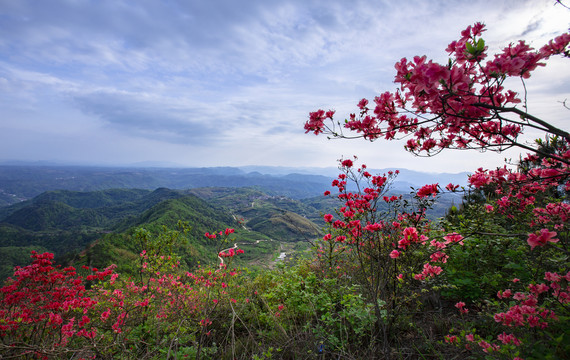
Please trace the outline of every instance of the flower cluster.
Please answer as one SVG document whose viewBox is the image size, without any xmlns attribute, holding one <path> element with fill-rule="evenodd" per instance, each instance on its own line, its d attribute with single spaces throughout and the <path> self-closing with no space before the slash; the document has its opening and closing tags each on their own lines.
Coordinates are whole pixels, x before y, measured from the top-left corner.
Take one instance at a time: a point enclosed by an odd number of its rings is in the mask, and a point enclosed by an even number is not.
<svg viewBox="0 0 570 360">
<path fill-rule="evenodd" d="M 4 343 L 46 343 L 54 347 L 64 347 L 74 338 L 94 339 L 97 334 L 97 329 L 92 326 L 92 320 L 87 313 L 99 303 L 86 288 L 82 277 L 77 275 L 74 267 L 68 267 L 62 269 L 53 265 L 53 254 L 32 252 L 33 264 L 23 267 L 16 267 L 13 278 L 8 279 L 0 291 L 0 337 Z M 113 273 L 113 266 L 100 272 L 96 269 L 92 269 L 93 274 L 88 276 L 89 280 L 104 279 Z"/>
<path fill-rule="evenodd" d="M 228 252 L 223 252 L 223 251 L 218 254 L 219 257 L 228 258 L 228 257 L 232 257 L 238 254 L 243 254 L 245 250 L 232 248 L 227 251 Z"/>
<path fill-rule="evenodd" d="M 125 279 L 115 272 L 115 265 L 101 270 L 84 266 L 82 270 L 87 276 L 78 276 L 74 267 L 61 268 L 53 264 L 53 253 L 40 254 L 33 252 L 31 265 L 15 269 L 13 278 L 8 279 L 0 291 L 0 353 L 10 357 L 53 359 L 70 357 L 81 358 L 86 354 L 97 354 L 97 358 L 111 358 L 119 351 L 129 358 L 144 353 L 157 355 L 163 347 L 165 339 L 169 341 L 182 341 L 177 338 L 172 340 L 173 331 L 180 331 L 180 324 L 184 323 L 184 333 L 177 337 L 185 337 L 187 346 L 198 330 L 207 333 L 218 308 L 226 318 L 229 304 L 237 304 L 236 296 L 242 289 L 235 284 L 240 271 L 223 267 L 213 270 L 200 269 L 195 273 L 181 273 L 175 255 L 159 252 L 159 241 L 170 240 L 171 236 L 151 238 L 145 231 L 140 231 L 149 248 L 140 252 L 140 273 L 136 280 L 132 278 Z M 244 252 L 240 249 L 231 249 L 226 254 L 231 257 Z M 226 236 L 234 233 L 232 228 L 219 233 Z M 146 336 L 149 328 L 153 329 L 152 336 Z"/>
<path fill-rule="evenodd" d="M 563 276 L 556 273 L 546 272 L 544 278 L 549 284 L 542 283 L 538 284 L 529 284 L 527 287 L 528 292 L 517 292 L 513 294 L 511 290 L 507 289 L 498 293 L 497 297 L 501 299 L 513 299 L 519 303 L 514 305 L 505 312 L 501 312 L 494 315 L 495 321 L 510 327 L 537 327 L 544 328 L 548 327 L 549 321 L 557 321 L 558 318 L 553 310 L 543 307 L 538 306 L 540 297 L 550 296 L 562 305 L 570 303 L 570 289 L 568 285 L 570 282 L 570 272 Z"/>
<path fill-rule="evenodd" d="M 460 39 L 449 44 L 446 50 L 452 57 L 447 64 L 439 64 L 424 57 L 416 56 L 411 61 L 404 58 L 395 64 L 396 73 L 395 82 L 401 85 L 399 91 L 383 93 L 375 97 L 371 106 L 369 100 L 363 99 L 358 103 L 359 115 L 352 114 L 343 126 L 369 140 L 382 138 L 390 140 L 400 137 L 408 137 L 405 148 L 410 152 L 433 154 L 447 148 L 465 149 L 470 148 L 500 151 L 519 144 L 516 140 L 525 125 L 544 128 L 544 122 L 508 105 L 516 105 L 522 101 L 518 93 L 504 88 L 503 84 L 508 77 L 529 78 L 531 73 L 552 55 L 570 56 L 570 34 L 565 33 L 552 40 L 537 51 L 523 42 L 507 46 L 491 60 L 483 62 L 487 56 L 485 43 L 481 36 L 485 29 L 483 24 L 477 23 L 462 30 Z M 337 137 L 343 137 L 342 128 L 336 130 L 332 111 L 319 110 L 311 113 L 305 126 L 306 132 L 325 133 Z M 554 134 L 563 134 L 570 140 L 568 133 L 547 125 L 546 130 Z M 326 125 L 327 118 L 332 125 Z M 508 117 L 511 112 L 516 116 Z"/>
</svg>

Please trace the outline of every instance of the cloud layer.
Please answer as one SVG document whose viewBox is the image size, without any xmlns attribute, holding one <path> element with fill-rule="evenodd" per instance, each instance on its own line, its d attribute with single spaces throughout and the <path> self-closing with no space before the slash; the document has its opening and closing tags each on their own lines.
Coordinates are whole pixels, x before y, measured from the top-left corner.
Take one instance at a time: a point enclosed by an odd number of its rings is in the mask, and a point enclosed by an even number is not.
<svg viewBox="0 0 570 360">
<path fill-rule="evenodd" d="M 0 2 L 0 159 L 72 161 L 78 163 L 120 164 L 144 161 L 167 161 L 192 166 L 242 165 L 331 166 L 339 156 L 357 154 L 376 167 L 394 166 L 408 168 L 454 171 L 470 170 L 481 163 L 466 163 L 464 154 L 443 155 L 439 160 L 418 160 L 403 152 L 400 144 L 366 144 L 330 141 L 303 134 L 302 126 L 308 112 L 320 107 L 333 108 L 345 115 L 353 111 L 358 100 L 393 88 L 393 64 L 401 58 L 422 54 L 444 62 L 446 44 L 458 36 L 459 31 L 477 20 L 488 24 L 487 43 L 497 49 L 522 37 L 540 46 L 545 40 L 568 29 L 568 11 L 550 1 L 418 1 L 285 1 L 181 1 L 60 0 L 40 1 L 22 0 Z M 535 91 L 536 109 L 559 121 L 565 114 L 552 110 L 556 102 L 570 96 L 568 73 L 562 61 L 551 66 L 556 71 L 539 74 L 529 88 Z M 500 162 L 499 157 L 474 155 L 473 161 Z"/>
</svg>

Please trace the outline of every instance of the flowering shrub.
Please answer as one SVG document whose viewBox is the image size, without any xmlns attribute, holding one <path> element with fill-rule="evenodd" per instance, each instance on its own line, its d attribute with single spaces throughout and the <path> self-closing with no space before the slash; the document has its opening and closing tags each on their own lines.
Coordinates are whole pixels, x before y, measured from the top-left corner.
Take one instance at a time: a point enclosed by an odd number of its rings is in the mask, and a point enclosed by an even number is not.
<svg viewBox="0 0 570 360">
<path fill-rule="evenodd" d="M 508 357 L 544 352 L 554 357 L 568 352 L 568 328 L 564 321 L 558 326 L 551 326 L 562 315 L 567 320 L 566 285 L 552 280 L 550 286 L 539 282 L 538 274 L 566 274 L 568 270 L 568 211 L 566 194 L 570 189 L 570 133 L 516 107 L 526 99 L 504 86 L 508 78 L 515 77 L 524 82 L 553 55 L 570 56 L 570 33 L 561 34 L 536 51 L 523 41 L 509 45 L 489 60 L 482 34 L 485 30 L 483 23 L 476 23 L 463 31 L 459 40 L 451 42 L 446 50 L 451 57 L 446 65 L 417 56 L 411 61 L 404 58 L 395 65 L 396 71 L 395 82 L 401 86 L 397 91 L 384 93 L 374 98 L 372 107 L 366 98 L 358 103 L 358 114 L 351 114 L 344 124 L 334 119 L 335 112 L 319 110 L 310 113 L 304 129 L 309 132 L 343 138 L 345 131 L 350 131 L 367 140 L 390 140 L 406 138 L 405 149 L 415 154 L 434 155 L 445 149 L 470 149 L 502 151 L 515 146 L 528 152 L 515 170 L 505 167 L 494 170 L 479 169 L 469 177 L 472 193 L 468 195 L 464 209 L 456 210 L 442 225 L 454 235 L 443 239 L 467 243 L 466 248 L 444 254 L 431 253 L 432 260 L 450 259 L 450 273 L 447 278 L 457 284 L 467 285 L 457 274 L 467 274 L 465 268 L 485 276 L 472 279 L 475 288 L 481 280 L 491 289 L 505 283 L 504 274 L 512 272 L 523 276 L 528 293 L 520 292 L 506 310 L 500 311 L 500 304 L 489 310 L 500 327 L 533 328 L 533 333 L 521 331 L 518 335 L 505 331 L 485 337 L 471 333 L 446 336 L 445 342 L 462 346 L 467 341 L 466 348 Z M 430 229 L 404 224 L 407 234 L 398 227 L 400 241 L 392 241 L 392 249 L 387 250 L 389 258 L 399 260 L 402 254 L 418 238 L 414 231 L 431 238 Z M 525 127 L 544 132 L 547 139 L 528 144 L 519 139 Z M 442 269 L 425 262 L 423 271 L 414 275 L 415 279 L 421 280 L 440 273 Z M 422 186 L 416 195 L 420 200 L 436 196 L 439 190 L 436 184 Z M 463 316 L 471 315 L 465 303 L 460 301 L 455 304 Z M 473 295 L 472 300 L 493 302 L 482 293 Z M 429 245 L 445 248 L 445 243 L 434 240 Z M 502 299 L 509 298 L 511 289 L 499 293 Z M 493 258 L 494 254 L 509 261 L 504 264 Z M 476 264 L 470 264 L 475 254 L 482 256 Z M 451 184 L 446 187 L 450 192 L 457 189 Z M 334 219 L 330 217 L 325 220 L 334 225 Z M 489 278 L 491 272 L 497 273 L 494 279 Z M 363 263 L 352 262 L 356 268 Z M 346 253 L 351 250 L 337 247 Z M 365 233 L 358 228 L 356 234 Z M 452 260 L 457 254 L 459 261 Z"/>
<path fill-rule="evenodd" d="M 567 305 L 570 301 L 569 288 L 570 272 L 565 275 L 547 272 L 544 276 L 546 283 L 532 284 L 528 285 L 524 291 L 514 291 L 509 288 L 498 292 L 496 296 L 500 301 L 495 307 L 505 309 L 495 313 L 493 317 L 494 321 L 501 326 L 501 331 L 494 335 L 480 335 L 476 333 L 472 323 L 466 322 L 458 335 L 446 335 L 445 342 L 467 349 L 482 356 L 490 354 L 495 358 L 514 359 L 521 359 L 521 355 L 534 357 L 549 354 L 553 358 L 564 358 L 569 350 L 567 331 Z M 463 307 L 465 303 L 461 302 L 456 305 L 461 313 L 467 313 Z M 519 284 L 518 278 L 512 284 Z M 561 335 L 553 337 L 555 333 Z"/>
<path fill-rule="evenodd" d="M 14 277 L 7 280 L 5 284 L 0 290 L 0 349 L 5 356 L 21 356 L 43 358 L 57 358 L 70 351 L 80 353 L 80 348 L 96 343 L 99 335 L 97 328 L 93 326 L 90 311 L 97 305 L 97 301 L 85 286 L 84 279 L 77 275 L 74 267 L 60 268 L 53 265 L 53 254 L 32 252 L 32 264 L 21 268 L 17 267 L 14 272 Z M 101 271 L 95 270 L 85 280 L 104 280 L 113 274 L 113 266 Z"/>
<path fill-rule="evenodd" d="M 101 270 L 84 267 L 91 274 L 84 278 L 77 275 L 73 266 L 62 269 L 53 265 L 53 254 L 32 254 L 33 261 L 31 265 L 16 269 L 14 275 L 0 290 L 0 348 L 3 355 L 28 358 L 60 359 L 72 353 L 87 358 L 115 358 L 119 355 L 124 358 L 136 358 L 161 354 L 167 358 L 192 354 L 206 354 L 216 352 L 218 346 L 227 346 L 224 329 L 226 318 L 234 312 L 245 297 L 237 279 L 241 276 L 239 270 L 229 268 L 233 256 L 244 252 L 239 249 L 226 254 L 230 261 L 213 269 L 201 268 L 194 272 L 180 272 L 174 255 L 163 255 L 159 241 L 176 238 L 168 232 L 151 240 L 150 234 L 142 233 L 138 237 L 152 246 L 140 253 L 140 278 L 124 278 L 114 271 L 114 266 Z M 225 236 L 233 233 L 233 229 L 226 229 Z M 91 282 L 91 289 L 86 289 L 86 282 Z"/>
<path fill-rule="evenodd" d="M 317 261 L 324 276 L 338 278 L 349 284 L 358 284 L 375 312 L 375 326 L 372 332 L 374 340 L 382 337 L 383 351 L 388 351 L 393 335 L 393 326 L 402 322 L 402 314 L 408 314 L 416 308 L 420 297 L 424 292 L 429 291 L 429 281 L 444 272 L 442 266 L 448 259 L 446 252 L 451 246 L 462 245 L 463 237 L 456 233 L 443 233 L 426 218 L 426 212 L 441 191 L 436 183 L 421 188 L 409 199 L 399 196 L 388 196 L 389 185 L 399 171 L 376 176 L 369 173 L 365 165 L 355 168 L 354 162 L 349 159 L 340 161 L 341 174 L 331 184 L 339 190 L 337 196 L 343 203 L 335 215 L 325 213 L 324 218 L 328 226 L 328 232 L 317 245 Z M 354 187 L 358 191 L 348 191 Z"/>
</svg>

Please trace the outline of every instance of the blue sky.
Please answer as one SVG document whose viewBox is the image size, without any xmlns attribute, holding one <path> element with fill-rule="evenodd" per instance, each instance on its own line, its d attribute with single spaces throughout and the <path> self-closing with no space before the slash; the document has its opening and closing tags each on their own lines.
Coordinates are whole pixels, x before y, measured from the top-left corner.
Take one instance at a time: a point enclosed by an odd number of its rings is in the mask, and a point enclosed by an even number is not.
<svg viewBox="0 0 570 360">
<path fill-rule="evenodd" d="M 304 133 L 303 126 L 310 110 L 335 108 L 339 117 L 354 112 L 359 99 L 397 88 L 393 82 L 394 64 L 403 57 L 425 55 L 439 61 L 446 61 L 445 47 L 468 25 L 480 20 L 488 26 L 485 38 L 492 51 L 523 38 L 537 47 L 570 27 L 570 12 L 551 0 L 389 1 L 304 1 L 138 0 L 0 0 L 0 160 L 49 161 L 78 164 L 121 165 L 143 162 L 168 162 L 186 166 L 228 166 L 261 165 L 317 167 L 335 166 L 337 158 L 355 155 L 374 168 L 394 167 L 439 172 L 457 172 L 498 165 L 510 154 L 447 152 L 430 159 L 416 158 L 404 151 L 402 143 L 329 140 Z M 527 83 L 530 112 L 567 129 L 568 114 L 559 102 L 570 98 L 570 73 L 563 59 L 553 59 L 547 67 L 539 69 Z"/>
</svg>

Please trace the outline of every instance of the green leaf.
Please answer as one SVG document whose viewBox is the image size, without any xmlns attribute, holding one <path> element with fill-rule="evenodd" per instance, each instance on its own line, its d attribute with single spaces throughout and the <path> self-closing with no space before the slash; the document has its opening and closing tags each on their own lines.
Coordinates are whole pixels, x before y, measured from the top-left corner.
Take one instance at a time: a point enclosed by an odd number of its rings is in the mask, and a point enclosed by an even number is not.
<svg viewBox="0 0 570 360">
<path fill-rule="evenodd" d="M 483 51 L 485 47 L 485 43 L 483 39 L 479 39 L 476 45 L 476 47 L 477 51 L 481 52 Z"/>
</svg>

